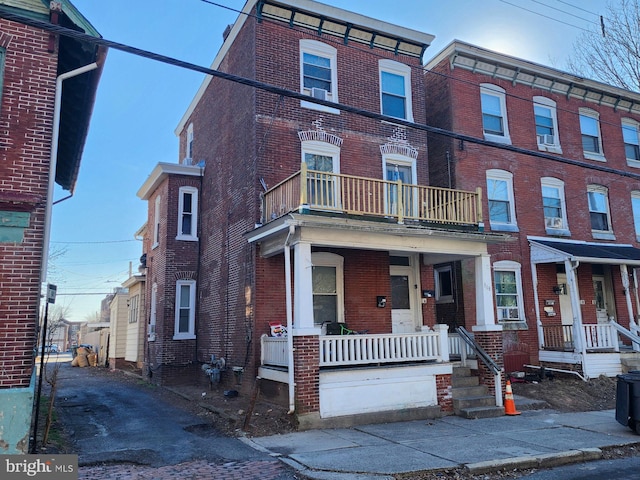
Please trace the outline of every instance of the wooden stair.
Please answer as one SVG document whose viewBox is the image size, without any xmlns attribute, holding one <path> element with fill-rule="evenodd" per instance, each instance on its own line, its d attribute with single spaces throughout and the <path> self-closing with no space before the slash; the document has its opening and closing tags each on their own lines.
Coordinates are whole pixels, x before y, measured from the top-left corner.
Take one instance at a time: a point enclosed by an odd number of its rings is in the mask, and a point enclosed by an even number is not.
<svg viewBox="0 0 640 480">
<path fill-rule="evenodd" d="M 454 367 L 452 378 L 452 394 L 454 414 L 461 417 L 471 419 L 498 417 L 504 415 L 504 407 L 496 407 L 494 395 L 489 395 L 487 386 L 479 384 L 479 378 L 471 373 L 470 367 Z"/>
</svg>

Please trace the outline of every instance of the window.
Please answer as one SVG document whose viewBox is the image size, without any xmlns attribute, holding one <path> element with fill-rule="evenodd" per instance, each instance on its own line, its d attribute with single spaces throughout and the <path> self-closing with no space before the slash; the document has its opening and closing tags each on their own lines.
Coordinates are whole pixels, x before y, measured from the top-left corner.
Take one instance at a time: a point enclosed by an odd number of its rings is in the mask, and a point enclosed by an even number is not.
<svg viewBox="0 0 640 480">
<path fill-rule="evenodd" d="M 308 169 L 313 171 L 308 174 L 308 182 L 307 201 L 309 205 L 321 208 L 334 209 L 339 208 L 339 204 L 338 185 L 335 178 L 332 174 L 340 172 L 340 147 L 329 143 L 314 140 L 302 142 L 302 161 L 306 163 Z"/>
<path fill-rule="evenodd" d="M 608 239 L 613 239 L 610 219 L 610 215 L 608 201 L 608 191 L 606 187 L 598 185 L 590 185 L 588 188 L 588 200 L 592 232 L 593 238 Z"/>
<path fill-rule="evenodd" d="M 193 155 L 193 148 L 194 138 L 193 123 L 190 123 L 187 129 L 186 152 L 186 156 L 182 163 L 186 165 L 192 165 L 194 156 Z"/>
<path fill-rule="evenodd" d="M 505 90 L 497 86 L 490 84 L 481 84 L 481 99 L 483 126 L 484 136 L 486 140 L 502 143 L 511 143 L 509 133 L 506 112 Z"/>
<path fill-rule="evenodd" d="M 402 181 L 403 185 L 402 191 L 403 209 L 403 215 L 406 217 L 415 217 L 419 215 L 418 204 L 418 196 L 415 187 L 411 186 L 417 184 L 416 169 L 416 160 L 410 157 L 398 154 L 385 154 L 383 157 L 383 172 L 385 172 L 385 179 L 393 182 Z M 385 201 L 385 212 L 391 215 L 398 215 L 398 186 L 394 184 L 386 184 Z"/>
<path fill-rule="evenodd" d="M 129 298 L 129 316 L 128 320 L 129 324 L 138 322 L 139 304 L 139 294 Z"/>
<path fill-rule="evenodd" d="M 450 303 L 454 301 L 453 294 L 453 285 L 452 268 L 450 264 L 446 266 L 438 267 L 434 268 L 435 278 L 435 289 L 436 303 Z"/>
<path fill-rule="evenodd" d="M 404 64 L 382 58 L 379 62 L 381 114 L 388 116 L 413 121 L 411 89 L 411 68 Z"/>
<path fill-rule="evenodd" d="M 195 288 L 196 284 L 194 280 L 180 280 L 176 282 L 176 292 L 174 340 L 189 339 L 195 339 Z"/>
<path fill-rule="evenodd" d="M 498 322 L 525 322 L 523 307 L 523 303 L 521 279 L 521 267 L 519 263 L 511 261 L 499 261 L 494 263 L 494 276 L 497 316 Z"/>
<path fill-rule="evenodd" d="M 639 132 L 640 128 L 640 124 L 634 120 L 628 119 L 622 119 L 622 129 L 625 152 L 628 166 L 640 167 L 640 136 Z"/>
<path fill-rule="evenodd" d="M 636 238 L 637 241 L 640 241 L 640 191 L 632 191 L 631 194 L 632 209 L 634 221 Z"/>
<path fill-rule="evenodd" d="M 148 339 L 150 341 L 154 341 L 156 333 L 157 305 L 157 284 L 154 283 L 152 287 L 151 293 L 150 312 L 149 318 Z"/>
<path fill-rule="evenodd" d="M 337 50 L 331 46 L 314 40 L 302 39 L 300 42 L 300 74 L 301 92 L 318 99 L 330 101 L 338 103 L 337 72 Z M 304 107 L 338 114 L 341 112 L 337 109 L 305 101 L 301 101 L 301 106 Z"/>
<path fill-rule="evenodd" d="M 189 240 L 193 241 L 198 240 L 197 235 L 197 224 L 198 192 L 196 188 L 192 187 L 181 187 L 179 190 L 178 227 L 177 240 Z"/>
<path fill-rule="evenodd" d="M 159 244 L 160 232 L 160 212 L 161 196 L 158 195 L 155 200 L 154 213 L 154 220 L 153 239 L 153 243 L 152 248 L 156 248 Z"/>
<path fill-rule="evenodd" d="M 566 206 L 564 192 L 564 182 L 558 179 L 544 176 L 541 180 L 542 197 L 545 227 L 548 234 L 557 235 L 569 235 L 566 212 Z"/>
<path fill-rule="evenodd" d="M 579 117 L 581 130 L 583 151 L 585 158 L 601 161 L 606 161 L 603 154 L 599 123 L 599 113 L 591 109 L 581 108 Z"/>
<path fill-rule="evenodd" d="M 492 230 L 518 231 L 516 223 L 513 188 L 513 175 L 507 171 L 491 169 L 486 172 L 487 178 L 487 193 L 489 212 L 490 225 Z"/>
<path fill-rule="evenodd" d="M 537 142 L 539 150 L 557 153 L 563 153 L 560 147 L 557 122 L 556 105 L 555 101 L 542 96 L 533 96 L 534 106 L 534 110 L 536 133 Z"/>
<path fill-rule="evenodd" d="M 334 254 L 322 252 L 312 253 L 312 278 L 314 325 L 321 325 L 326 322 L 344 322 L 344 307 L 343 266 L 344 260 L 341 256 Z"/>
</svg>

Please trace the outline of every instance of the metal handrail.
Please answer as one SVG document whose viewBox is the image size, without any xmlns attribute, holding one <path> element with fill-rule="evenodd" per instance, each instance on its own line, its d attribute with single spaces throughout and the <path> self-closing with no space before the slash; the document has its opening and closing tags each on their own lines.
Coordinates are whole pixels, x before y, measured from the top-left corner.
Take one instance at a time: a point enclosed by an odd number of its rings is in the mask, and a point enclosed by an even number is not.
<svg viewBox="0 0 640 480">
<path fill-rule="evenodd" d="M 465 342 L 473 349 L 476 354 L 495 376 L 499 374 L 503 371 L 495 362 L 476 342 L 471 336 L 467 330 L 463 327 L 457 327 L 456 331 Z"/>
</svg>

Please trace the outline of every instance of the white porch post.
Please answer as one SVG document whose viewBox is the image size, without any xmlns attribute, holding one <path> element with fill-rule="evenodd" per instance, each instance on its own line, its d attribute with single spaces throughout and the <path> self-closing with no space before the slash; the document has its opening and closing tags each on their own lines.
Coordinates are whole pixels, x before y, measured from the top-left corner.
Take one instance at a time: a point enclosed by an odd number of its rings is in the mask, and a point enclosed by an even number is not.
<svg viewBox="0 0 640 480">
<path fill-rule="evenodd" d="M 448 337 L 448 330 L 449 326 L 445 324 L 437 324 L 433 326 L 433 330 L 439 333 L 439 340 L 438 338 L 441 361 L 444 362 L 449 362 L 450 357 Z M 462 348 L 466 350 L 466 344 L 462 343 Z"/>
<path fill-rule="evenodd" d="M 538 283 L 537 270 L 537 266 L 532 260 L 531 267 L 533 288 L 536 319 L 536 323 L 538 335 L 539 350 L 544 346 L 544 332 L 542 324 L 541 317 L 539 302 Z"/>
<path fill-rule="evenodd" d="M 631 285 L 629 279 L 629 274 L 628 269 L 626 264 L 621 264 L 620 268 L 622 283 L 624 289 L 626 302 L 629 318 L 630 326 L 635 323 L 634 315 L 631 296 L 630 289 Z"/>
<path fill-rule="evenodd" d="M 301 335 L 318 334 L 320 330 L 314 327 L 313 302 L 312 275 L 311 243 L 307 242 L 299 242 L 294 245 L 294 323 L 295 335 Z"/>
<path fill-rule="evenodd" d="M 586 358 L 586 348 L 584 338 L 584 330 L 582 324 L 581 304 L 579 298 L 579 292 L 576 274 L 576 269 L 580 266 L 578 262 L 568 258 L 564 261 L 567 280 L 567 285 L 571 303 L 573 316 L 574 350 L 583 354 L 583 374 L 585 369 L 584 364 Z"/>
<path fill-rule="evenodd" d="M 493 293 L 490 258 L 489 254 L 483 254 L 475 258 L 475 275 L 476 297 L 476 315 L 477 319 L 476 324 L 473 328 L 473 331 L 501 331 L 503 326 L 496 324 L 493 300 Z"/>
</svg>

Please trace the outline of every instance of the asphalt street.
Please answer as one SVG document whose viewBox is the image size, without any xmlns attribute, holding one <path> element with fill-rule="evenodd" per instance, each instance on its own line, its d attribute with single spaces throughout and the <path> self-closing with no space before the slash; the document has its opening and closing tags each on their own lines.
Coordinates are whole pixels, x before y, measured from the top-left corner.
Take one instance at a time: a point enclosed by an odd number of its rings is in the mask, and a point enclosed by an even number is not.
<svg viewBox="0 0 640 480">
<path fill-rule="evenodd" d="M 138 473 L 132 478 L 192 478 L 194 468 L 199 478 L 230 478 L 284 480 L 298 478 L 289 467 L 265 453 L 257 451 L 236 439 L 223 436 L 202 418 L 167 403 L 152 394 L 151 389 L 142 382 L 121 381 L 115 376 L 96 375 L 95 368 L 70 367 L 71 354 L 51 355 L 51 362 L 59 361 L 60 366 L 57 385 L 56 404 L 60 420 L 71 433 L 74 453 L 79 454 L 80 478 L 131 478 L 133 469 Z"/>
</svg>

